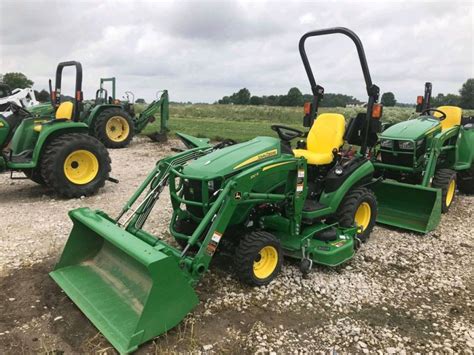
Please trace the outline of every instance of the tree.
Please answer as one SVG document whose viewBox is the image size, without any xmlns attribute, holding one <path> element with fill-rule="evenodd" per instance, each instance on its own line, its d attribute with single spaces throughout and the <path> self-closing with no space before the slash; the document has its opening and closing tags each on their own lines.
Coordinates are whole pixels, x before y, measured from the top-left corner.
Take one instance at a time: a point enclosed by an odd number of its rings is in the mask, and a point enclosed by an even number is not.
<svg viewBox="0 0 474 355">
<path fill-rule="evenodd" d="M 50 94 L 44 89 L 39 92 L 36 90 L 35 89 L 35 93 L 36 99 L 40 102 L 46 102 L 50 101 Z"/>
<path fill-rule="evenodd" d="M 384 92 L 381 98 L 381 103 L 385 106 L 390 107 L 395 106 L 396 102 L 396 100 L 394 94 L 391 92 L 386 92 L 385 94 Z"/>
<path fill-rule="evenodd" d="M 230 98 L 232 102 L 232 103 L 240 105 L 247 105 L 249 104 L 251 95 L 249 90 L 246 88 L 242 88 L 244 89 L 240 89 L 237 93 L 232 94 Z"/>
<path fill-rule="evenodd" d="M 250 101 L 250 105 L 263 105 L 264 103 L 264 101 L 262 97 L 256 96 L 251 96 Z"/>
<path fill-rule="evenodd" d="M 218 104 L 231 104 L 232 102 L 229 96 L 224 96 L 222 99 L 218 100 Z"/>
<path fill-rule="evenodd" d="M 300 90 L 296 87 L 292 87 L 288 92 L 286 100 L 286 105 L 289 106 L 301 106 L 304 104 L 303 95 Z"/>
<path fill-rule="evenodd" d="M 135 103 L 141 104 L 145 104 L 146 103 L 144 99 L 143 98 L 140 98 L 136 99 Z"/>
<path fill-rule="evenodd" d="M 431 106 L 434 107 L 447 105 L 452 106 L 458 106 L 460 105 L 461 97 L 457 95 L 453 94 L 449 94 L 445 95 L 441 93 L 440 92 L 437 96 L 431 99 Z"/>
<path fill-rule="evenodd" d="M 11 72 L 9 73 L 5 73 L 3 76 L 3 82 L 9 86 L 12 90 L 16 88 L 18 88 L 22 89 L 31 87 L 34 83 L 34 82 L 28 79 L 23 73 L 17 72 Z"/>
<path fill-rule="evenodd" d="M 469 78 L 462 86 L 462 87 L 459 92 L 460 94 L 460 106 L 465 109 L 474 109 L 474 78 Z"/>
</svg>

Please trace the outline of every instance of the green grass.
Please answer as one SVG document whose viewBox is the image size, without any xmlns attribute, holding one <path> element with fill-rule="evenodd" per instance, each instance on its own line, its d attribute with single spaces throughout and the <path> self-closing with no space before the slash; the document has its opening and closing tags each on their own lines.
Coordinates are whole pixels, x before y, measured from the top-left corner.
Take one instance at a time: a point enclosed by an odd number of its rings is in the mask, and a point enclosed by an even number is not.
<svg viewBox="0 0 474 355">
<path fill-rule="evenodd" d="M 207 137 L 213 140 L 220 140 L 230 138 L 239 141 L 244 141 L 260 135 L 276 135 L 269 127 L 273 124 L 281 124 L 302 129 L 303 108 L 297 107 L 247 106 L 233 105 L 180 104 L 170 104 L 170 120 L 169 125 L 172 133 L 181 132 L 199 137 Z M 408 119 L 414 112 L 414 108 L 385 107 L 382 122 L 397 122 Z M 331 112 L 343 114 L 347 120 L 360 112 L 365 112 L 364 108 L 321 108 L 318 113 Z M 149 133 L 157 130 L 159 126 L 159 116 L 156 121 L 147 127 L 143 133 Z M 142 112 L 145 106 L 136 104 L 136 113 Z M 464 112 L 468 115 L 474 114 L 473 110 Z"/>
</svg>

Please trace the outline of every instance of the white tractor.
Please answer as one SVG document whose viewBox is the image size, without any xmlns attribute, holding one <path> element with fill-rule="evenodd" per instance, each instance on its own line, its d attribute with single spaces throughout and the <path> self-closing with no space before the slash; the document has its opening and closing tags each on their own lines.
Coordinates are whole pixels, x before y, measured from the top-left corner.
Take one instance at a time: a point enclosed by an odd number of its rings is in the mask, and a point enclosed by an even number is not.
<svg viewBox="0 0 474 355">
<path fill-rule="evenodd" d="M 8 116 L 12 113 L 9 111 L 3 111 L 2 106 L 7 103 L 12 102 L 26 109 L 39 104 L 36 97 L 34 90 L 30 88 L 20 89 L 18 88 L 11 91 L 7 84 L 0 84 L 0 114 L 4 116 Z"/>
</svg>

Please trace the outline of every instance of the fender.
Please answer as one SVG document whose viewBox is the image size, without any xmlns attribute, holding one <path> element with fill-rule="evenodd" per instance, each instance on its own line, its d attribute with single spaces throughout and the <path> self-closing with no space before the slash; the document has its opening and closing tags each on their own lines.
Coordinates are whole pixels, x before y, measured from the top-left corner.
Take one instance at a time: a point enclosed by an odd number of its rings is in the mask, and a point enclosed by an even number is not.
<svg viewBox="0 0 474 355">
<path fill-rule="evenodd" d="M 2 115 L 0 115 L 0 147 L 3 147 L 3 144 L 5 144 L 5 140 L 7 139 L 10 129 L 8 122 L 6 121 Z"/>
<path fill-rule="evenodd" d="M 367 179 L 371 179 L 374 171 L 374 166 L 370 161 L 366 161 L 351 174 L 340 186 L 337 190 L 329 193 L 323 192 L 320 199 L 320 203 L 324 204 L 330 208 L 332 212 L 336 212 L 340 204 L 347 193 L 350 189 L 358 186 L 363 183 Z"/>
<path fill-rule="evenodd" d="M 88 128 L 86 124 L 79 122 L 74 122 L 64 120 L 66 121 L 52 121 L 41 126 L 42 128 L 38 136 L 37 142 L 36 142 L 31 161 L 27 163 L 22 163 L 16 164 L 10 167 L 19 169 L 30 168 L 35 168 L 40 160 L 41 154 L 44 148 L 50 141 L 56 137 L 64 134 L 73 133 L 81 133 L 88 134 Z"/>
</svg>

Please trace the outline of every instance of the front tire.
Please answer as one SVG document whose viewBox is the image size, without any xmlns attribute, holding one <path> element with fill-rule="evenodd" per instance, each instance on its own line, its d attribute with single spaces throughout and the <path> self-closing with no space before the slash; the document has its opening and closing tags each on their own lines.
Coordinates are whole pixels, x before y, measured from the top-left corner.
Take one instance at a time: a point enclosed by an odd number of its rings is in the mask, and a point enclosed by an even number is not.
<svg viewBox="0 0 474 355">
<path fill-rule="evenodd" d="M 465 171 L 463 171 L 458 173 L 458 178 L 457 182 L 459 190 L 463 193 L 466 194 L 474 194 L 474 162 L 473 162 L 470 169 Z"/>
<path fill-rule="evenodd" d="M 133 121 L 129 114 L 118 108 L 113 108 L 111 109 L 107 109 L 101 112 L 97 118 L 94 127 L 94 135 L 108 148 L 122 148 L 127 146 L 133 138 L 134 132 L 134 128 Z"/>
<path fill-rule="evenodd" d="M 434 175 L 432 183 L 432 187 L 442 189 L 442 203 L 441 205 L 442 209 L 442 213 L 447 213 L 454 199 L 456 190 L 456 171 L 449 169 L 439 169 Z"/>
<path fill-rule="evenodd" d="M 95 138 L 85 134 L 73 133 L 62 135 L 52 140 L 45 148 L 42 154 L 41 175 L 46 185 L 51 188 L 60 195 L 69 198 L 74 198 L 92 195 L 100 188 L 104 186 L 105 182 L 108 178 L 111 170 L 111 161 L 108 153 L 103 144 Z"/>
<path fill-rule="evenodd" d="M 250 285 L 257 286 L 261 286 L 269 284 L 280 272 L 282 263 L 283 256 L 281 246 L 279 240 L 270 233 L 262 231 L 255 231 L 243 236 L 236 250 L 235 257 L 235 267 L 237 275 L 241 281 Z"/>
<path fill-rule="evenodd" d="M 183 220 L 177 219 L 174 225 L 174 227 L 175 231 L 181 234 L 191 236 L 197 227 L 197 224 L 193 222 L 190 220 Z M 176 238 L 174 238 L 178 245 L 183 249 L 187 246 L 188 242 L 188 240 L 183 239 L 175 237 Z M 194 246 L 190 248 L 192 249 L 191 250 L 197 251 L 198 247 Z"/>
<path fill-rule="evenodd" d="M 377 203 L 376 198 L 373 192 L 367 188 L 363 187 L 359 187 L 352 190 L 347 193 L 340 205 L 337 214 L 337 219 L 341 227 L 347 228 L 356 225 L 360 227 L 357 237 L 361 242 L 366 242 L 370 235 L 375 225 L 377 214 Z"/>
</svg>

